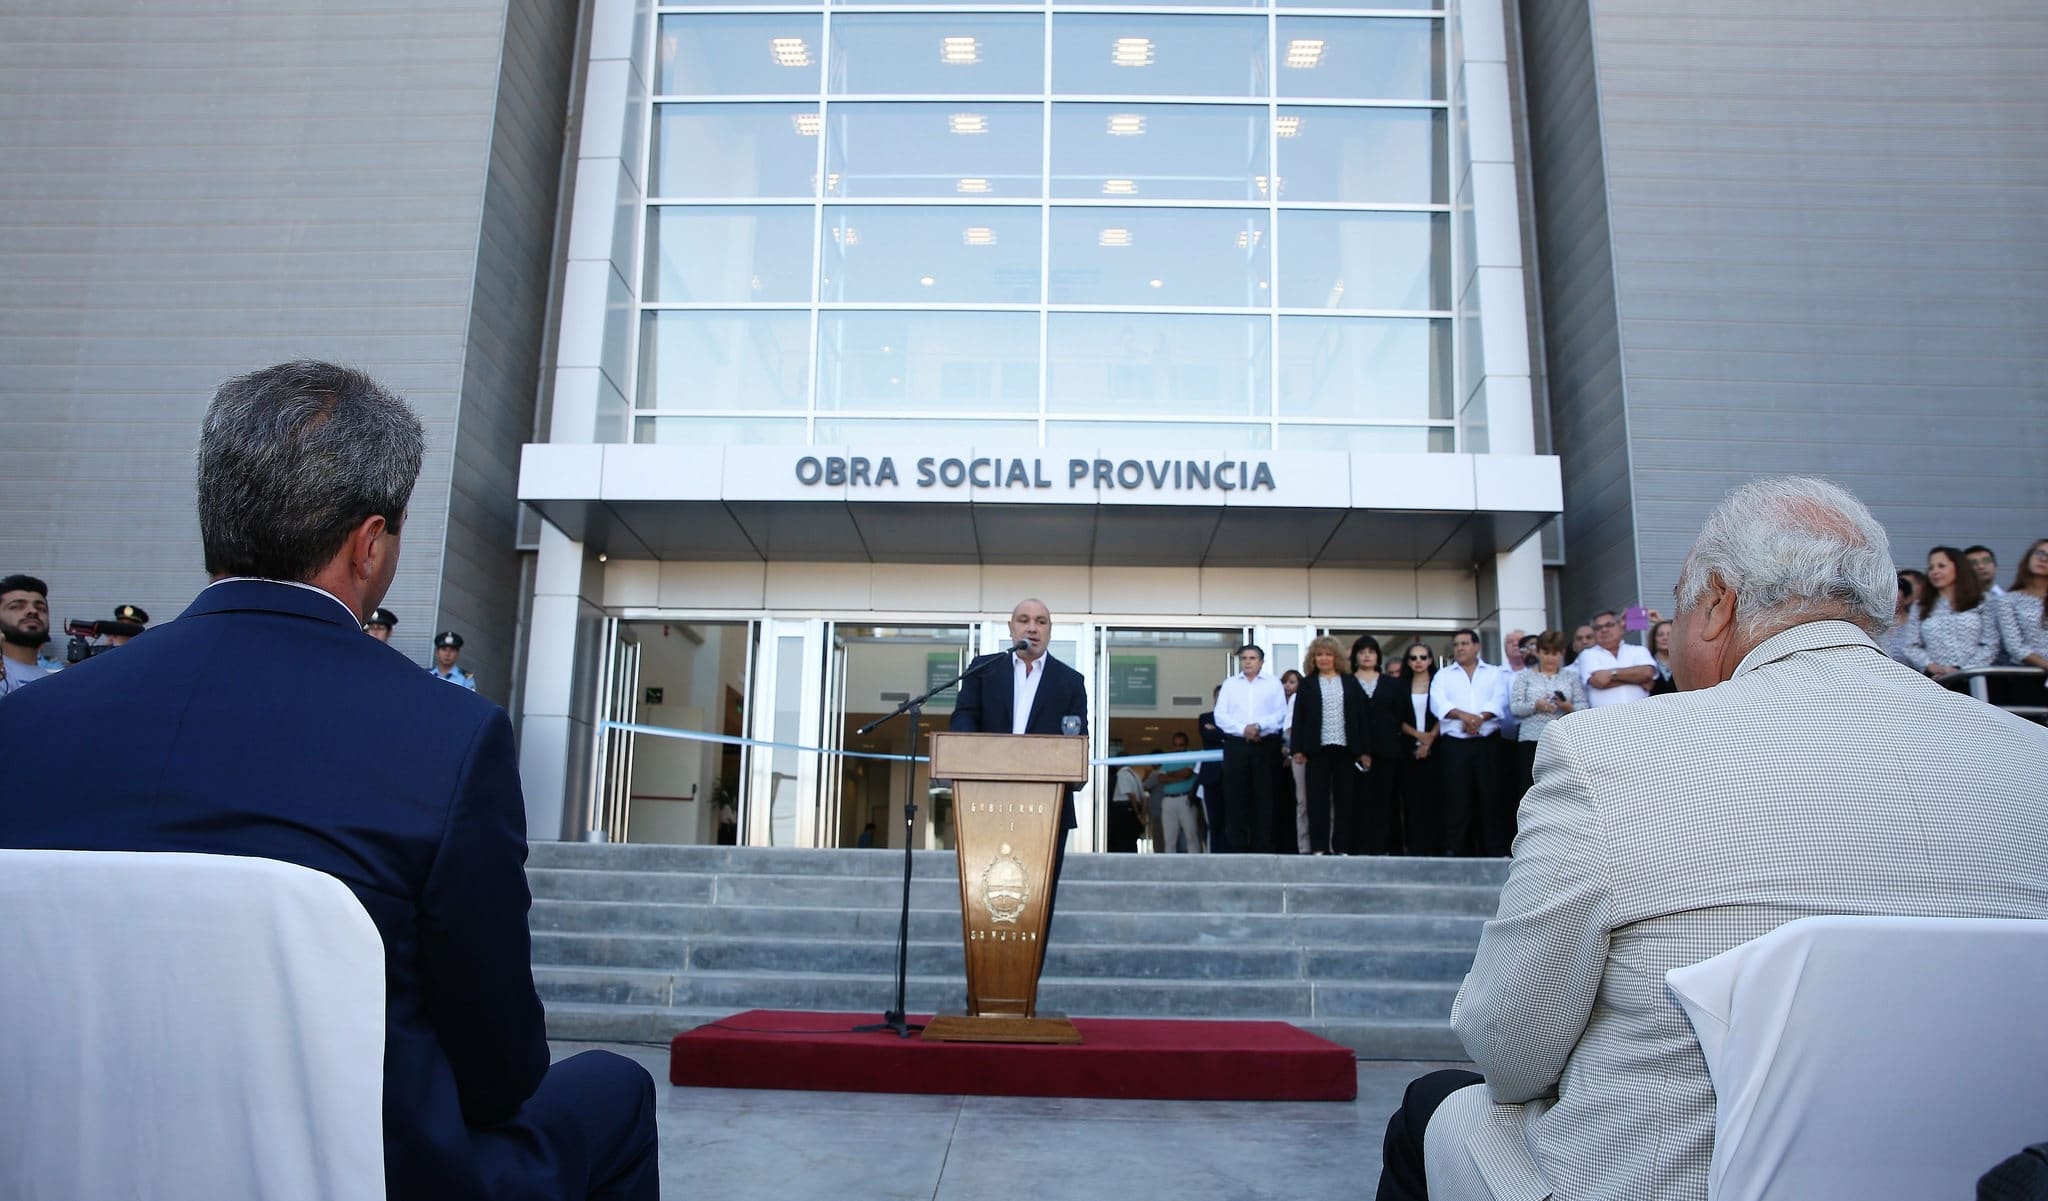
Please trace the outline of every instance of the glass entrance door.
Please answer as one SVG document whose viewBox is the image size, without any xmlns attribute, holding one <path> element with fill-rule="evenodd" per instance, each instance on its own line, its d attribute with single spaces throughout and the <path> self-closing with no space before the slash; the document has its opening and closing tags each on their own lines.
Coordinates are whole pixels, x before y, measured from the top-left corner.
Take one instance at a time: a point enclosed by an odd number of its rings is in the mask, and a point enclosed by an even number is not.
<svg viewBox="0 0 2048 1201">
<path fill-rule="evenodd" d="M 827 745 L 865 754 L 901 755 L 913 752 L 908 714 L 896 716 L 865 735 L 859 729 L 887 714 L 909 698 L 951 678 L 966 666 L 971 626 L 894 626 L 836 623 L 832 626 L 833 658 L 830 685 L 835 700 L 825 722 Z M 817 847 L 903 847 L 902 807 L 907 782 L 918 808 L 911 840 L 918 849 L 948 849 L 954 846 L 950 788 L 933 789 L 928 766 L 898 760 L 833 756 L 822 768 Z M 928 753 L 930 732 L 946 728 L 958 691 L 950 689 L 933 697 L 924 707 L 917 754 Z"/>
<path fill-rule="evenodd" d="M 739 736 L 746 733 L 745 714 L 758 623 L 747 621 L 615 621 L 608 622 L 613 649 L 603 690 L 605 716 L 611 720 L 693 733 Z M 694 738 L 677 738 L 612 729 L 599 731 L 596 793 L 611 840 L 684 844 L 736 843 L 748 754 L 743 747 Z"/>
<path fill-rule="evenodd" d="M 1214 690 L 1235 668 L 1234 650 L 1245 640 L 1243 628 L 1218 629 L 1104 628 L 1098 632 L 1096 711 L 1106 756 L 1154 754 L 1175 750 L 1174 734 L 1185 735 L 1189 749 L 1199 750 L 1202 746 L 1198 717 L 1212 707 Z M 1097 844 L 1110 851 L 1133 849 L 1110 838 L 1114 776 L 1105 772 L 1103 816 Z M 1145 850 L 1148 845 L 1140 838 L 1136 849 Z"/>
</svg>

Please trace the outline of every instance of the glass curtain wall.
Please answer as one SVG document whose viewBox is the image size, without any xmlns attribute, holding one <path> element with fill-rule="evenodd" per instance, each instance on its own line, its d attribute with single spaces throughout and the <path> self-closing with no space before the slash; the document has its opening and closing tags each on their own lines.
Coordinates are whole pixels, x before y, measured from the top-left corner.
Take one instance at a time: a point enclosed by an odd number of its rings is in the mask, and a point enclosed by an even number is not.
<svg viewBox="0 0 2048 1201">
<path fill-rule="evenodd" d="M 823 443 L 870 440 L 1077 447 L 1152 444 L 1184 449 L 1455 450 L 1450 192 L 1444 18 L 1427 3 L 1149 6 L 1114 4 L 664 6 L 655 21 L 635 434 L 637 441 Z"/>
</svg>

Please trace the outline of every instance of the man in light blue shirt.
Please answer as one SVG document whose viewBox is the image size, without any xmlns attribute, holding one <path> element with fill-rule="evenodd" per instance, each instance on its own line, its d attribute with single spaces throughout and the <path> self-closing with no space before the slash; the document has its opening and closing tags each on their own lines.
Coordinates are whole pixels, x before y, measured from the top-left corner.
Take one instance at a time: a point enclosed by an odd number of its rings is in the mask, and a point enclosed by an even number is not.
<svg viewBox="0 0 2048 1201">
<path fill-rule="evenodd" d="M 462 636 L 452 631 L 444 631 L 436 636 L 434 647 L 435 666 L 428 670 L 438 678 L 456 684 L 473 692 L 477 691 L 474 676 L 456 665 L 463 643 Z"/>
</svg>

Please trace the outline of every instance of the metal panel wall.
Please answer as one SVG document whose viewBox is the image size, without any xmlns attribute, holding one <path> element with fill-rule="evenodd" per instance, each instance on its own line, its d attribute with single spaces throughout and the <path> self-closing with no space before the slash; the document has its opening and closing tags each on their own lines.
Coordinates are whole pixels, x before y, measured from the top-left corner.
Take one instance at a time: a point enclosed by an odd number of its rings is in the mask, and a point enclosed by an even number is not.
<svg viewBox="0 0 2048 1201">
<path fill-rule="evenodd" d="M 1915 563 L 1934 542 L 1991 544 L 2009 573 L 2025 544 L 2048 526 L 2048 144 L 2047 9 L 2035 0 L 1963 0 L 1939 7 L 1899 0 L 1819 0 L 1794 6 L 1750 0 L 1704 6 L 1671 0 L 1591 0 L 1598 115 L 1575 114 L 1575 137 L 1602 142 L 1626 400 L 1629 482 L 1643 590 L 1666 596 L 1699 520 L 1728 487 L 1757 473 L 1825 473 L 1859 492 L 1889 527 L 1901 563 Z M 1590 510 L 1567 457 L 1569 523 L 1596 522 L 1622 538 L 1622 519 Z M 1567 596 L 1585 593 L 1577 577 L 1607 575 L 1576 537 L 1568 545 Z M 1537 202 L 1541 220 L 1574 220 L 1554 169 Z M 1555 69 L 1574 61 L 1531 32 L 1531 58 Z M 1559 419 L 1569 420 L 1584 397 L 1552 390 Z M 1558 297 L 1598 298 L 1603 288 L 1562 286 Z M 1597 233 L 1592 217 L 1576 217 L 1574 233 Z"/>
<path fill-rule="evenodd" d="M 1539 272 L 1553 449 L 1560 458 L 1564 484 L 1563 549 L 1570 566 L 1563 579 L 1561 620 L 1568 629 L 1596 608 L 1624 603 L 1638 592 L 1634 514 L 1609 232 L 1599 92 L 1586 0 L 1522 0 L 1520 11 Z"/>
<path fill-rule="evenodd" d="M 500 442 L 477 410 L 500 403 L 530 407 L 532 389 L 465 377 L 465 363 L 497 337 L 505 368 L 538 355 L 491 316 L 470 320 L 498 109 L 500 54 L 506 51 L 507 0 L 269 0 L 193 0 L 170 9 L 136 0 L 18 0 L 0 14 L 0 505 L 0 570 L 33 570 L 49 578 L 58 616 L 106 616 L 116 602 L 140 602 L 160 620 L 174 616 L 204 583 L 193 505 L 191 456 L 206 400 L 223 377 L 290 357 L 326 357 L 362 366 L 411 399 L 428 426 L 429 453 L 411 513 L 399 575 L 387 602 L 402 618 L 395 644 L 425 663 L 442 584 L 458 411 L 466 394 L 479 448 Z M 494 553 L 509 540 L 509 528 L 492 532 Z M 554 162 L 542 191 L 552 205 Z"/>
<path fill-rule="evenodd" d="M 519 454 L 532 433 L 562 170 L 566 111 L 575 51 L 578 5 L 561 0 L 509 0 L 476 264 L 451 485 L 447 498 L 448 535 L 437 607 L 437 626 L 460 630 L 466 639 L 463 662 L 478 675 L 479 689 L 509 707 L 517 616 L 521 605 L 516 498 Z"/>
</svg>

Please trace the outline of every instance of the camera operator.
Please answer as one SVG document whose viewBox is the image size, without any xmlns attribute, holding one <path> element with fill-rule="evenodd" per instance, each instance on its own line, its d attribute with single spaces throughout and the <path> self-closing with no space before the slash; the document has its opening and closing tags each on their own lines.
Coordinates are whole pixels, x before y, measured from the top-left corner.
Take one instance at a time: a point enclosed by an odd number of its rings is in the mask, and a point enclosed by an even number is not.
<svg viewBox="0 0 2048 1201">
<path fill-rule="evenodd" d="M 122 645 L 144 632 L 149 618 L 146 612 L 136 605 L 124 604 L 116 607 L 114 619 L 91 622 L 68 622 L 65 629 L 69 639 L 66 655 L 66 664 L 75 664 L 105 651 Z M 94 638 L 103 638 L 104 642 L 94 643 Z"/>
<path fill-rule="evenodd" d="M 37 662 L 37 651 L 50 641 L 47 586 L 41 579 L 24 574 L 13 574 L 0 579 L 0 696 L 50 673 L 48 669 Z"/>
</svg>

